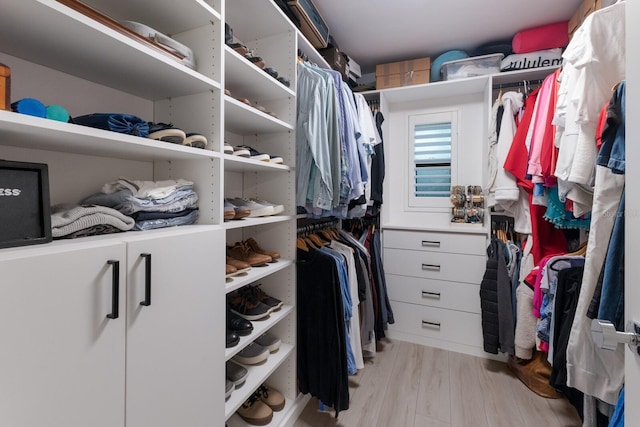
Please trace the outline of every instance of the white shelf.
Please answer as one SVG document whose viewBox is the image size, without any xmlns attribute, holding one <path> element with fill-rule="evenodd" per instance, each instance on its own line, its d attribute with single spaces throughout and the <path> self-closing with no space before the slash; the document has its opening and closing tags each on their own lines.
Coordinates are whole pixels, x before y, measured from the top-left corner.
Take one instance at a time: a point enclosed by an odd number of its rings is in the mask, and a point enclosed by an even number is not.
<svg viewBox="0 0 640 427">
<path fill-rule="evenodd" d="M 245 97 L 250 97 L 256 102 L 260 102 L 295 97 L 295 92 L 278 81 L 261 69 L 246 59 L 229 47 L 225 45 L 225 88 L 230 90 L 233 96 L 238 95 Z"/>
<path fill-rule="evenodd" d="M 239 220 L 225 221 L 221 226 L 226 229 L 232 229 L 243 228 L 252 226 L 256 226 L 290 221 L 295 218 L 293 216 L 285 215 L 278 215 L 274 216 L 254 218 L 246 218 Z"/>
<path fill-rule="evenodd" d="M 265 266 L 261 267 L 255 267 L 242 275 L 232 277 L 227 279 L 226 288 L 226 292 L 228 293 L 268 276 L 281 270 L 285 269 L 294 264 L 293 260 L 279 259 L 274 263 L 269 263 Z"/>
<path fill-rule="evenodd" d="M 245 42 L 248 42 L 252 40 L 261 39 L 295 30 L 294 25 L 290 22 L 288 18 L 272 0 L 263 0 L 259 1 L 251 0 L 233 0 L 226 2 L 226 17 L 229 24 L 233 29 L 234 35 Z"/>
<path fill-rule="evenodd" d="M 322 68 L 330 69 L 332 68 L 326 60 L 320 55 L 316 49 L 301 32 L 297 30 L 298 49 L 302 51 L 307 57 L 309 61 L 317 65 Z"/>
<path fill-rule="evenodd" d="M 248 375 L 244 384 L 239 388 L 233 392 L 225 404 L 225 420 L 228 420 L 235 412 L 246 400 L 286 359 L 293 351 L 294 347 L 288 344 L 282 343 L 278 351 L 270 355 L 266 361 L 259 365 L 243 365 L 248 371 Z"/>
<path fill-rule="evenodd" d="M 162 142 L 144 138 L 46 119 L 0 110 L 0 144 L 9 144 L 20 147 L 81 154 L 132 160 L 167 160 L 220 158 L 220 153 L 212 151 Z"/>
<path fill-rule="evenodd" d="M 480 76 L 464 79 L 437 82 L 396 88 L 385 89 L 379 92 L 384 94 L 384 99 L 390 103 L 398 103 L 415 101 L 427 99 L 445 98 L 463 95 L 477 94 L 482 95 L 488 84 L 489 76 Z"/>
<path fill-rule="evenodd" d="M 23 59 L 151 100 L 157 100 L 198 93 L 220 88 L 220 83 L 189 68 L 177 61 L 91 19 L 53 0 L 22 0 L 3 2 L 2 7 L 3 23 L 0 27 L 0 51 Z"/>
<path fill-rule="evenodd" d="M 230 96 L 225 95 L 225 130 L 241 135 L 248 135 L 262 133 L 271 133 L 289 131 L 294 129 L 293 126 L 279 119 L 269 115 Z"/>
<path fill-rule="evenodd" d="M 82 0 L 87 4 L 116 20 L 126 20 L 138 22 L 160 31 L 167 35 L 172 35 L 210 24 L 212 20 L 221 20 L 221 14 L 202 0 L 185 0 L 181 1 L 167 0 L 144 0 L 128 1 L 98 0 Z"/>
<path fill-rule="evenodd" d="M 228 171 L 241 172 L 265 172 L 272 171 L 276 172 L 283 171 L 290 171 L 291 167 L 287 165 L 281 165 L 262 161 L 249 159 L 238 156 L 235 156 L 227 154 L 223 154 L 224 162 L 224 169 Z"/>
<path fill-rule="evenodd" d="M 239 344 L 233 347 L 225 349 L 225 361 L 229 360 L 257 338 L 289 315 L 294 310 L 293 306 L 283 306 L 281 309 L 273 313 L 267 318 L 263 320 L 251 321 L 253 325 L 253 332 L 247 336 L 240 336 L 240 340 Z"/>
<path fill-rule="evenodd" d="M 555 71 L 559 67 L 553 66 L 544 67 L 521 70 L 499 73 L 491 75 L 493 85 L 510 83 L 525 80 L 543 79 Z"/>
</svg>

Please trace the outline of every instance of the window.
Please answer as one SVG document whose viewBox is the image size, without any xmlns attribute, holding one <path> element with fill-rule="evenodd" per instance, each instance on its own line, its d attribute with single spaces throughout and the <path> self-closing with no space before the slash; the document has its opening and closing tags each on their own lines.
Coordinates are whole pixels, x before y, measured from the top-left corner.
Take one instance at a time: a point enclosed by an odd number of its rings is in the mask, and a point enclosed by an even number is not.
<svg viewBox="0 0 640 427">
<path fill-rule="evenodd" d="M 414 116 L 410 116 L 410 132 L 411 142 L 409 171 L 411 183 L 410 190 L 409 205 L 416 207 L 448 207 L 454 166 L 452 162 L 457 132 L 456 125 L 456 116 L 454 112 L 446 113 L 429 114 Z"/>
</svg>

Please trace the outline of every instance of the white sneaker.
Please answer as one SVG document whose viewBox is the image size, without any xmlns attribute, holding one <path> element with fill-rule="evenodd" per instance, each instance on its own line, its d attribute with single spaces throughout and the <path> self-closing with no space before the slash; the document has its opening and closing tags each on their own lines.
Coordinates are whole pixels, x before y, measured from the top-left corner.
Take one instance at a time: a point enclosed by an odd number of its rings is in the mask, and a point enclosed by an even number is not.
<svg viewBox="0 0 640 427">
<path fill-rule="evenodd" d="M 225 142 L 223 148 L 223 153 L 233 155 L 234 153 L 234 147 L 229 144 Z"/>
<path fill-rule="evenodd" d="M 274 208 L 272 204 L 265 205 L 249 199 L 239 198 L 236 198 L 228 200 L 236 206 L 245 208 L 251 210 L 250 218 L 266 216 L 274 215 Z"/>
<path fill-rule="evenodd" d="M 261 205 L 267 206 L 271 206 L 273 209 L 273 213 L 269 214 L 272 215 L 277 215 L 285 211 L 284 205 L 279 204 L 275 204 L 261 199 L 255 198 L 251 198 L 250 200 Z"/>
</svg>

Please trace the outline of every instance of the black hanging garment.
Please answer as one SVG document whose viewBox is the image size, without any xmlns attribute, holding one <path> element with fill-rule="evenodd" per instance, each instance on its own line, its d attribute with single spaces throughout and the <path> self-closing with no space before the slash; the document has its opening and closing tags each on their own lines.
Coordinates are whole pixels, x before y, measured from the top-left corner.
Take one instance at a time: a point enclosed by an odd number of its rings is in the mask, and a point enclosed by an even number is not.
<svg viewBox="0 0 640 427">
<path fill-rule="evenodd" d="M 493 238 L 487 249 L 487 258 L 486 269 L 480 287 L 481 309 L 484 350 L 489 353 L 496 354 L 500 351 L 509 354 L 515 354 L 514 340 L 515 334 L 515 326 L 513 315 L 511 292 L 511 282 L 506 265 L 503 242 Z"/>
<path fill-rule="evenodd" d="M 325 404 L 334 408 L 337 417 L 339 411 L 349 409 L 349 397 L 346 340 L 344 322 L 344 314 L 338 270 L 334 258 L 310 247 L 308 252 L 297 250 L 297 370 L 300 390 L 304 395 L 308 393 L 316 397 Z"/>
</svg>

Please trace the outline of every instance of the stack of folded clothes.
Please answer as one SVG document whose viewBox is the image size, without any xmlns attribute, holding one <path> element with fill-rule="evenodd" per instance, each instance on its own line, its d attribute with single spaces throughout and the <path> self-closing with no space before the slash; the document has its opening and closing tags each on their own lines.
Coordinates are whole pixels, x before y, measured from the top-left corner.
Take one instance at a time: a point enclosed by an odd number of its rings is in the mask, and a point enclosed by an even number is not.
<svg viewBox="0 0 640 427">
<path fill-rule="evenodd" d="M 91 204 L 109 207 L 133 218 L 135 221 L 134 230 L 145 230 L 175 226 L 193 224 L 198 220 L 198 197 L 193 188 L 193 182 L 182 180 L 148 181 L 135 181 L 121 178 L 116 181 L 104 185 L 99 193 L 94 194 L 83 200 L 81 204 Z"/>
<path fill-rule="evenodd" d="M 87 205 L 57 205 L 52 207 L 51 220 L 52 234 L 53 238 L 73 238 L 114 233 L 118 232 L 127 231 L 133 228 L 135 222 L 133 218 L 129 217 L 114 209 L 105 206 Z"/>
</svg>

